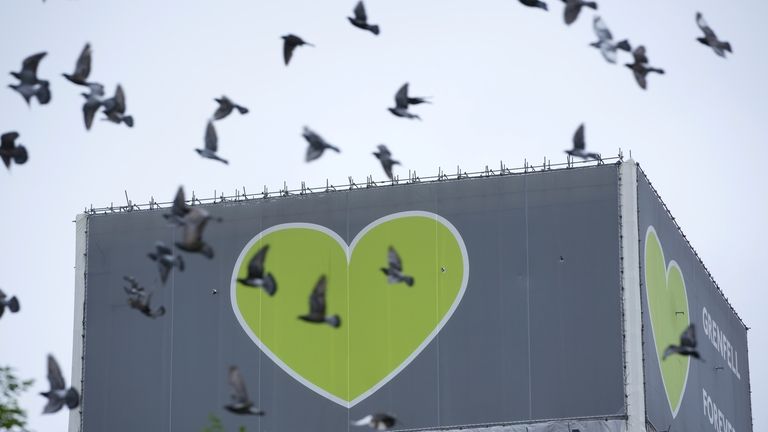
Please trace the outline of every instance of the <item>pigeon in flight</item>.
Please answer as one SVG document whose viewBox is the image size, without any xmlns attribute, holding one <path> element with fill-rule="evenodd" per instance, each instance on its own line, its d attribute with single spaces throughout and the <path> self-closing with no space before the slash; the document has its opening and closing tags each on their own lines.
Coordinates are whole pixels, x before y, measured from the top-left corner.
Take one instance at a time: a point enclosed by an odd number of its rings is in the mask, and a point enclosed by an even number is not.
<svg viewBox="0 0 768 432">
<path fill-rule="evenodd" d="M 571 156 L 581 158 L 585 160 L 591 159 L 599 161 L 602 161 L 600 153 L 593 153 L 585 151 L 584 124 L 582 123 L 578 128 L 575 133 L 573 137 L 573 149 L 564 151 Z"/>
<path fill-rule="evenodd" d="M 214 120 L 220 120 L 228 116 L 233 110 L 233 109 L 237 109 L 240 114 L 246 114 L 250 111 L 246 107 L 236 104 L 227 97 L 223 96 L 220 98 L 213 99 L 220 105 L 217 109 L 214 114 Z"/>
<path fill-rule="evenodd" d="M 327 285 L 325 275 L 322 275 L 316 284 L 309 298 L 309 304 L 310 310 L 308 314 L 300 316 L 298 318 L 306 322 L 317 323 L 326 323 L 335 328 L 339 327 L 341 323 L 340 317 L 337 314 L 330 317 L 326 317 L 326 295 Z"/>
<path fill-rule="evenodd" d="M 367 426 L 375 430 L 381 431 L 385 431 L 391 429 L 395 425 L 397 421 L 395 417 L 391 415 L 383 413 L 377 413 L 365 416 L 359 420 L 351 422 L 353 426 Z"/>
<path fill-rule="evenodd" d="M 218 139 L 213 123 L 210 119 L 207 124 L 205 136 L 205 148 L 201 149 L 195 149 L 202 157 L 215 160 L 228 164 L 228 161 L 220 157 L 216 154 L 218 146 Z"/>
<path fill-rule="evenodd" d="M 593 29 L 599 40 L 589 45 L 599 49 L 607 62 L 616 64 L 617 59 L 617 50 L 620 49 L 629 52 L 631 51 L 631 47 L 629 43 L 626 39 L 618 42 L 614 42 L 610 31 L 601 17 L 595 15 L 593 22 Z"/>
<path fill-rule="evenodd" d="M 187 252 L 194 253 L 199 253 L 210 259 L 214 257 L 214 252 L 211 246 L 206 243 L 202 240 L 202 235 L 207 223 L 211 218 L 209 212 L 202 208 L 198 207 L 192 207 L 182 219 L 183 225 L 182 240 L 175 243 L 178 248 Z"/>
<path fill-rule="evenodd" d="M 117 124 L 124 123 L 129 127 L 133 127 L 134 123 L 133 117 L 129 115 L 125 115 L 126 108 L 126 104 L 124 92 L 121 86 L 118 83 L 114 97 L 104 100 L 102 104 L 104 108 L 105 120 L 107 120 Z"/>
<path fill-rule="evenodd" d="M 409 105 L 416 105 L 424 103 L 432 103 L 425 97 L 408 97 L 408 89 L 409 85 L 406 81 L 397 92 L 395 96 L 395 108 L 388 108 L 391 113 L 396 116 L 411 119 L 421 119 L 418 115 L 410 113 L 408 110 Z"/>
<path fill-rule="evenodd" d="M 374 25 L 368 24 L 366 11 L 362 0 L 360 0 L 357 4 L 354 10 L 354 17 L 348 17 L 348 19 L 352 25 L 361 29 L 370 31 L 375 35 L 379 35 L 380 29 L 378 25 Z"/>
<path fill-rule="evenodd" d="M 124 291 L 130 296 L 144 296 L 146 293 L 145 288 L 139 284 L 137 280 L 131 276 L 124 276 L 123 279 L 130 284 L 130 288 L 124 286 Z"/>
<path fill-rule="evenodd" d="M 0 318 L 4 314 L 6 307 L 12 313 L 17 313 L 20 309 L 20 305 L 18 300 L 16 296 L 8 298 L 6 294 L 0 289 Z"/>
<path fill-rule="evenodd" d="M 597 10 L 598 7 L 596 3 L 592 1 L 578 0 L 561 0 L 565 3 L 564 16 L 564 20 L 567 25 L 569 25 L 576 21 L 581 11 L 582 7 L 588 7 Z"/>
<path fill-rule="evenodd" d="M 635 78 L 640 87 L 645 90 L 647 87 L 647 82 L 646 77 L 649 73 L 654 72 L 660 74 L 664 74 L 664 69 L 654 68 L 647 65 L 649 61 L 646 54 L 644 46 L 639 46 L 633 51 L 634 63 L 624 65 L 632 70 Z"/>
<path fill-rule="evenodd" d="M 697 343 L 695 335 L 695 327 L 692 322 L 681 335 L 680 338 L 680 345 L 669 345 L 664 352 L 663 357 L 665 361 L 667 357 L 674 354 L 678 354 L 684 356 L 690 356 L 699 359 L 701 358 L 699 353 L 696 349 Z"/>
<path fill-rule="evenodd" d="M 704 33 L 704 37 L 696 38 L 699 42 L 712 48 L 717 55 L 725 58 L 725 51 L 732 53 L 731 46 L 729 42 L 720 41 L 712 29 L 708 25 L 700 12 L 697 12 L 696 17 L 696 22 L 698 26 Z"/>
<path fill-rule="evenodd" d="M 6 168 L 10 169 L 11 161 L 12 161 L 20 165 L 25 163 L 28 159 L 28 153 L 26 149 L 23 145 L 14 143 L 18 139 L 19 135 L 16 131 L 3 134 L 0 138 L 0 156 Z"/>
<path fill-rule="evenodd" d="M 103 98 L 105 94 L 103 85 L 94 82 L 84 84 L 89 88 L 90 93 L 80 93 L 86 100 L 82 108 L 86 129 L 90 130 L 96 113 L 103 103 Z"/>
<path fill-rule="evenodd" d="M 340 153 L 340 149 L 330 144 L 319 135 L 306 126 L 304 126 L 302 135 L 309 144 L 306 154 L 306 163 L 317 159 L 322 156 L 325 150 L 329 149 Z"/>
<path fill-rule="evenodd" d="M 183 218 L 189 213 L 191 206 L 187 205 L 185 201 L 185 196 L 184 192 L 183 187 L 180 186 L 177 191 L 171 209 L 171 213 L 163 214 L 163 217 L 178 226 L 184 226 Z"/>
<path fill-rule="evenodd" d="M 244 415 L 254 415 L 261 416 L 265 414 L 264 411 L 254 408 L 254 402 L 250 400 L 247 393 L 244 381 L 237 367 L 235 366 L 230 366 L 228 375 L 229 383 L 232 388 L 231 398 L 232 402 L 226 405 L 225 404 L 225 409 L 235 414 Z"/>
<path fill-rule="evenodd" d="M 47 376 L 50 386 L 50 391 L 39 393 L 48 399 L 43 411 L 44 414 L 53 413 L 57 412 L 66 404 L 69 409 L 73 409 L 78 407 L 80 397 L 77 391 L 72 387 L 66 390 L 66 384 L 58 364 L 54 357 L 49 354 L 47 358 Z"/>
<path fill-rule="evenodd" d="M 23 62 L 21 72 L 11 72 L 10 74 L 21 82 L 18 84 L 12 84 L 8 86 L 22 95 L 28 105 L 30 104 L 30 100 L 35 96 L 41 105 L 47 104 L 51 99 L 51 95 L 48 81 L 37 78 L 37 69 L 40 62 L 46 55 L 46 51 L 27 57 Z"/>
<path fill-rule="evenodd" d="M 547 4 L 545 2 L 538 0 L 519 0 L 519 2 L 526 6 L 540 8 L 546 11 L 548 8 Z"/>
<path fill-rule="evenodd" d="M 414 283 L 414 278 L 403 274 L 403 268 L 401 259 L 394 248 L 391 245 L 388 250 L 388 268 L 381 268 L 381 270 L 387 277 L 387 282 L 390 284 L 394 284 L 402 282 L 405 282 L 407 286 L 411 287 Z"/>
<path fill-rule="evenodd" d="M 76 63 L 74 72 L 70 74 L 63 73 L 62 75 L 71 82 L 78 85 L 87 85 L 87 78 L 89 77 L 91 69 L 91 58 L 92 52 L 90 44 L 86 43 L 86 44 L 78 58 Z"/>
<path fill-rule="evenodd" d="M 288 65 L 292 57 L 294 50 L 299 46 L 305 45 L 313 47 L 315 46 L 305 41 L 301 38 L 292 34 L 288 34 L 281 37 L 284 41 L 283 47 L 284 61 L 286 66 Z"/>
<path fill-rule="evenodd" d="M 184 271 L 184 263 L 182 258 L 180 255 L 174 256 L 172 250 L 162 242 L 158 241 L 155 245 L 155 252 L 148 253 L 148 257 L 152 260 L 157 262 L 160 274 L 161 281 L 164 285 L 170 272 L 173 267 L 178 267 L 180 271 Z"/>
<path fill-rule="evenodd" d="M 248 274 L 246 278 L 239 278 L 237 281 L 247 286 L 258 288 L 263 288 L 268 295 L 273 296 L 277 289 L 277 284 L 272 274 L 270 273 L 265 273 L 265 263 L 266 255 L 270 246 L 265 244 L 251 259 L 248 268 Z"/>
<path fill-rule="evenodd" d="M 164 306 L 160 306 L 160 307 L 152 311 L 150 304 L 152 296 L 152 293 L 148 293 L 145 295 L 130 296 L 128 299 L 128 303 L 130 307 L 137 310 L 146 316 L 153 319 L 164 315 L 166 311 Z"/>
<path fill-rule="evenodd" d="M 393 165 L 399 165 L 401 162 L 391 159 L 391 153 L 385 145 L 381 144 L 378 147 L 378 152 L 374 152 L 373 155 L 380 161 L 385 172 L 389 179 L 392 180 L 393 178 Z"/>
</svg>

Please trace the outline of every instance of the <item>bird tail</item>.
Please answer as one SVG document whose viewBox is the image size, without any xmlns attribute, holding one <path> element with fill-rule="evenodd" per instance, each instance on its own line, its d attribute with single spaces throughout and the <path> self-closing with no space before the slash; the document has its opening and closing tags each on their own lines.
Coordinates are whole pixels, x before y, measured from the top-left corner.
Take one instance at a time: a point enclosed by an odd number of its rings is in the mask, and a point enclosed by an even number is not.
<svg viewBox="0 0 768 432">
<path fill-rule="evenodd" d="M 373 34 L 378 35 L 380 34 L 380 29 L 378 25 L 373 25 L 369 26 L 369 29 Z"/>
<path fill-rule="evenodd" d="M 728 42 L 722 42 L 720 45 L 720 47 L 724 50 L 730 52 L 728 53 L 732 53 L 732 49 L 730 43 Z"/>
<path fill-rule="evenodd" d="M 625 39 L 617 43 L 617 48 L 625 51 L 630 52 L 631 50 L 631 46 L 628 40 Z"/>
<path fill-rule="evenodd" d="M 123 118 L 122 116 L 122 121 L 129 127 L 133 127 L 134 125 L 134 120 L 132 116 L 124 116 Z"/>
<path fill-rule="evenodd" d="M 329 145 L 328 148 L 329 149 L 336 151 L 337 153 L 341 153 L 341 152 L 339 148 L 332 145 Z"/>
<path fill-rule="evenodd" d="M 10 300 L 8 304 L 8 307 L 11 312 L 14 313 L 18 312 L 20 309 L 20 305 L 18 300 L 15 296 L 10 299 Z"/>
<path fill-rule="evenodd" d="M 70 387 L 67 392 L 65 396 L 64 401 L 69 409 L 73 409 L 79 406 L 79 395 L 77 391 L 72 387 Z"/>
<path fill-rule="evenodd" d="M 61 398 L 57 397 L 53 391 L 48 392 L 40 392 L 41 395 L 47 398 L 47 402 L 43 410 L 43 414 L 54 413 L 60 410 L 63 406 L 65 401 Z"/>
<path fill-rule="evenodd" d="M 415 279 L 411 276 L 404 276 L 403 278 L 403 282 L 405 282 L 407 286 L 412 287 L 414 284 Z"/>
<path fill-rule="evenodd" d="M 340 327 L 341 323 L 341 318 L 337 315 L 335 315 L 330 317 L 326 318 L 326 322 L 333 327 L 336 328 Z"/>
<path fill-rule="evenodd" d="M 176 264 L 180 271 L 183 271 L 184 269 L 184 263 L 183 259 L 181 255 L 177 255 L 174 261 L 175 264 L 175 266 Z"/>
<path fill-rule="evenodd" d="M 268 273 L 264 279 L 264 283 L 263 285 L 264 289 L 267 293 L 269 296 L 273 296 L 276 292 L 277 288 L 277 284 L 272 274 Z"/>
<path fill-rule="evenodd" d="M 246 114 L 250 111 L 248 109 L 242 106 L 236 105 L 235 107 L 241 115 L 242 114 Z"/>
<path fill-rule="evenodd" d="M 647 68 L 648 72 L 655 72 L 659 74 L 665 74 L 665 72 L 663 69 L 657 68 Z"/>
<path fill-rule="evenodd" d="M 596 2 L 585 2 L 583 5 L 583 6 L 591 8 L 594 10 L 597 10 L 598 8 L 598 6 Z"/>
<path fill-rule="evenodd" d="M 542 2 L 540 2 L 538 6 L 539 7 L 546 11 L 548 11 L 548 5 L 546 3 Z"/>
</svg>

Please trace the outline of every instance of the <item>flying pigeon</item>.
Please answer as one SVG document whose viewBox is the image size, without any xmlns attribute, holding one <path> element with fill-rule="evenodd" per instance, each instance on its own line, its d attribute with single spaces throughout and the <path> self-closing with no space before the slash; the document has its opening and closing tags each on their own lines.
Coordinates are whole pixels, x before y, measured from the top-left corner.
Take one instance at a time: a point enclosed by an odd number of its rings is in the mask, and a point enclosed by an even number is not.
<svg viewBox="0 0 768 432">
<path fill-rule="evenodd" d="M 145 295 L 130 296 L 128 299 L 128 303 L 130 307 L 137 310 L 146 316 L 153 319 L 164 315 L 166 311 L 164 306 L 160 306 L 160 307 L 152 311 L 150 304 L 152 296 L 152 293 L 148 293 Z"/>
<path fill-rule="evenodd" d="M 202 240 L 203 231 L 207 223 L 211 218 L 209 212 L 199 207 L 192 207 L 182 219 L 183 225 L 182 240 L 175 243 L 178 248 L 187 252 L 194 253 L 199 253 L 210 259 L 214 257 L 214 252 L 211 246 L 206 243 Z"/>
<path fill-rule="evenodd" d="M 696 17 L 696 22 L 698 26 L 704 33 L 704 37 L 696 38 L 699 42 L 712 48 L 717 55 L 725 58 L 725 51 L 732 53 L 731 46 L 729 42 L 720 41 L 712 29 L 708 25 L 700 12 L 697 12 Z"/>
<path fill-rule="evenodd" d="M 368 24 L 366 11 L 362 0 L 360 0 L 357 4 L 354 10 L 354 17 L 348 17 L 348 19 L 352 25 L 361 29 L 370 31 L 375 35 L 379 35 L 380 29 L 378 25 L 374 25 Z"/>
<path fill-rule="evenodd" d="M 415 105 L 425 103 L 432 103 L 424 97 L 408 97 L 408 89 L 409 85 L 407 82 L 402 85 L 395 95 L 395 108 L 388 108 L 391 113 L 396 116 L 411 119 L 421 119 L 418 115 L 410 113 L 408 110 L 409 105 Z"/>
<path fill-rule="evenodd" d="M 19 80 L 20 84 L 12 84 L 8 86 L 22 95 L 28 105 L 33 97 L 36 97 L 41 105 L 47 104 L 51 98 L 50 90 L 48 81 L 37 78 L 37 69 L 40 62 L 46 55 L 46 51 L 27 57 L 23 62 L 21 72 L 11 72 L 10 74 Z"/>
<path fill-rule="evenodd" d="M 546 3 L 542 1 L 538 0 L 519 0 L 520 3 L 527 6 L 540 8 L 544 10 L 548 10 L 548 7 Z"/>
<path fill-rule="evenodd" d="M 124 123 L 129 127 L 133 127 L 134 123 L 133 117 L 129 115 L 125 115 L 126 105 L 125 96 L 122 88 L 118 83 L 114 97 L 104 100 L 102 104 L 104 108 L 105 120 L 107 120 L 117 124 Z"/>
<path fill-rule="evenodd" d="M 23 145 L 14 143 L 19 136 L 19 135 L 16 131 L 3 134 L 0 138 L 0 156 L 6 168 L 10 169 L 11 161 L 12 161 L 20 165 L 25 163 L 28 159 L 28 153 L 26 149 Z"/>
<path fill-rule="evenodd" d="M 365 416 L 359 420 L 351 422 L 353 426 L 367 426 L 375 430 L 384 431 L 388 430 L 394 426 L 397 422 L 396 418 L 388 414 L 382 413 L 377 413 Z"/>
<path fill-rule="evenodd" d="M 191 208 L 185 201 L 185 196 L 183 188 L 181 185 L 178 189 L 171 208 L 171 213 L 163 214 L 163 217 L 178 226 L 183 226 L 183 219 L 189 212 Z"/>
<path fill-rule="evenodd" d="M 268 295 L 273 296 L 277 289 L 277 284 L 272 274 L 270 273 L 265 273 L 265 268 L 264 264 L 269 247 L 269 245 L 264 245 L 251 259 L 248 268 L 248 274 L 246 278 L 239 278 L 238 282 L 251 287 L 259 288 L 263 288 Z"/>
<path fill-rule="evenodd" d="M 245 114 L 250 111 L 248 109 L 231 101 L 228 97 L 224 96 L 220 98 L 213 99 L 220 105 L 217 109 L 214 114 L 214 120 L 219 120 L 224 118 L 228 116 L 233 110 L 233 109 L 237 109 L 240 114 Z"/>
<path fill-rule="evenodd" d="M 228 164 L 228 161 L 220 157 L 216 154 L 218 146 L 218 138 L 212 121 L 209 120 L 207 124 L 205 136 L 205 148 L 201 149 L 195 149 L 202 157 L 219 161 Z"/>
<path fill-rule="evenodd" d="M 620 49 L 629 52 L 631 51 L 631 47 L 629 43 L 626 39 L 618 42 L 614 42 L 612 35 L 605 23 L 599 16 L 595 16 L 593 22 L 593 29 L 599 40 L 589 45 L 599 49 L 607 62 L 612 63 L 616 63 L 617 59 L 617 50 Z"/>
<path fill-rule="evenodd" d="M 378 147 L 378 152 L 374 152 L 373 154 L 381 163 L 384 170 L 389 179 L 393 179 L 393 165 L 399 165 L 401 162 L 391 159 L 391 153 L 385 145 L 381 144 Z"/>
<path fill-rule="evenodd" d="M 567 25 L 573 24 L 578 17 L 581 11 L 582 7 L 588 7 L 597 10 L 598 7 L 596 3 L 592 1 L 578 0 L 561 0 L 565 3 L 564 16 L 564 20 Z"/>
<path fill-rule="evenodd" d="M 296 47 L 304 45 L 315 47 L 312 44 L 305 41 L 301 38 L 292 34 L 288 34 L 281 37 L 284 41 L 283 48 L 284 60 L 287 67 L 292 57 L 294 51 Z"/>
<path fill-rule="evenodd" d="M 182 258 L 180 255 L 174 256 L 172 250 L 162 242 L 156 242 L 155 247 L 156 251 L 148 254 L 148 257 L 152 260 L 157 262 L 160 274 L 161 281 L 164 285 L 170 272 L 173 267 L 178 267 L 180 271 L 184 271 L 184 263 Z"/>
<path fill-rule="evenodd" d="M 309 298 L 309 304 L 310 310 L 308 314 L 300 316 L 298 318 L 306 322 L 317 323 L 326 323 L 335 328 L 339 327 L 341 323 L 340 317 L 337 314 L 330 317 L 326 317 L 326 295 L 327 285 L 325 275 L 322 275 L 316 284 Z"/>
<path fill-rule="evenodd" d="M 681 335 L 680 338 L 680 345 L 669 345 L 664 352 L 663 357 L 665 361 L 667 357 L 673 354 L 678 354 L 684 356 L 690 356 L 699 359 L 701 358 L 699 353 L 696 349 L 697 343 L 695 335 L 695 327 L 692 322 Z"/>
<path fill-rule="evenodd" d="M 58 364 L 54 357 L 49 354 L 47 358 L 47 376 L 50 386 L 50 391 L 39 393 L 48 399 L 43 412 L 45 414 L 58 412 L 65 403 L 69 409 L 73 409 L 78 406 L 80 397 L 77 391 L 72 387 L 66 390 L 66 384 Z"/>
<path fill-rule="evenodd" d="M 254 408 L 254 402 L 250 400 L 247 393 L 244 381 L 237 367 L 235 366 L 230 366 L 228 375 L 229 383 L 232 388 L 231 398 L 232 402 L 226 405 L 225 404 L 225 409 L 235 414 L 244 415 L 254 415 L 261 416 L 265 414 L 264 411 Z"/>
<path fill-rule="evenodd" d="M 581 158 L 585 160 L 592 159 L 599 161 L 602 161 L 600 153 L 593 153 L 585 151 L 584 124 L 582 123 L 578 128 L 575 133 L 573 137 L 573 149 L 564 151 L 571 156 Z"/>
<path fill-rule="evenodd" d="M 380 269 L 387 277 L 387 282 L 390 284 L 394 284 L 402 282 L 405 282 L 407 286 L 411 287 L 414 283 L 414 277 L 406 275 L 402 273 L 403 268 L 401 259 L 394 248 L 391 245 L 388 250 L 388 267 Z"/>
<path fill-rule="evenodd" d="M 123 279 L 130 284 L 130 288 L 128 287 L 123 287 L 125 292 L 130 296 L 143 296 L 147 294 L 144 287 L 140 285 L 136 279 L 130 276 L 124 276 Z"/>
<path fill-rule="evenodd" d="M 306 126 L 304 126 L 302 135 L 309 144 L 306 154 L 306 163 L 317 159 L 322 156 L 325 150 L 329 149 L 340 153 L 340 149 L 330 144 L 326 141 L 323 138 Z"/>
<path fill-rule="evenodd" d="M 20 305 L 18 300 L 16 296 L 8 298 L 6 294 L 0 289 L 0 318 L 4 313 L 7 307 L 12 313 L 17 313 L 20 309 Z"/>
<path fill-rule="evenodd" d="M 639 46 L 633 51 L 634 63 L 624 65 L 632 70 L 635 78 L 637 82 L 642 89 L 646 89 L 647 85 L 646 76 L 651 72 L 662 74 L 664 74 L 664 69 L 655 68 L 648 66 L 648 58 L 647 58 L 644 46 Z"/>
<path fill-rule="evenodd" d="M 80 85 L 87 85 L 87 79 L 90 74 L 91 66 L 91 57 L 92 51 L 90 45 L 87 42 L 76 62 L 74 73 L 70 74 L 63 73 L 62 75 L 72 83 Z"/>
<path fill-rule="evenodd" d="M 96 113 L 103 103 L 103 98 L 105 94 L 104 87 L 99 83 L 93 82 L 84 84 L 89 88 L 90 93 L 80 93 L 86 100 L 82 108 L 86 129 L 90 130 Z"/>
</svg>

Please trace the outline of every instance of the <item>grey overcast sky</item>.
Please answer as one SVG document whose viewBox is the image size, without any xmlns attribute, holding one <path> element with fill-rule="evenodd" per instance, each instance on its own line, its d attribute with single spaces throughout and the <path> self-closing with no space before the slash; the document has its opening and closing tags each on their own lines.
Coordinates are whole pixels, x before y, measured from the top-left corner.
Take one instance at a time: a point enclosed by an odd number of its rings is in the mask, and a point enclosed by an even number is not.
<svg viewBox="0 0 768 432">
<path fill-rule="evenodd" d="M 179 184 L 203 197 L 245 186 L 249 193 L 288 185 L 336 183 L 384 174 L 370 152 L 384 142 L 404 165 L 395 172 L 405 177 L 409 168 L 423 175 L 435 175 L 438 168 L 475 170 L 504 161 L 511 166 L 522 166 L 524 159 L 561 161 L 578 124 L 585 121 L 588 148 L 608 156 L 622 149 L 639 161 L 731 302 L 748 326 L 755 431 L 768 430 L 768 416 L 760 407 L 768 406 L 768 304 L 762 275 L 767 261 L 768 175 L 761 162 L 768 139 L 768 3 L 755 0 L 691 0 L 599 1 L 600 13 L 616 37 L 647 46 L 651 64 L 666 69 L 666 76 L 651 75 L 647 93 L 639 89 L 626 67 L 607 64 L 593 47 L 592 11 L 587 9 L 573 26 L 564 26 L 561 1 L 550 0 L 550 13 L 524 7 L 515 0 L 366 0 L 369 18 L 383 27 L 380 38 L 356 29 L 345 20 L 357 1 L 263 0 L 180 1 L 176 0 L 1 0 L 4 34 L 0 43 L 0 133 L 17 130 L 31 157 L 26 165 L 0 170 L 0 225 L 2 229 L 0 288 L 21 298 L 23 312 L 0 320 L 0 364 L 15 366 L 21 376 L 36 379 L 35 388 L 22 401 L 37 432 L 65 430 L 67 415 L 40 416 L 45 401 L 35 393 L 45 389 L 45 354 L 54 352 L 68 378 L 71 370 L 75 236 L 74 217 L 88 205 L 123 204 L 125 189 L 133 201 L 170 200 Z M 111 95 L 117 82 L 124 87 L 136 125 L 132 130 L 97 120 L 89 133 L 83 128 L 80 89 L 64 80 L 86 41 L 94 47 L 92 79 L 104 83 Z M 47 50 L 38 75 L 51 81 L 53 99 L 49 105 L 27 107 L 20 96 L 5 86 L 26 56 Z M 221 156 L 232 161 L 229 166 L 202 159 L 192 150 L 202 145 L 206 121 L 222 93 L 249 107 L 252 113 L 217 123 Z M 413 94 L 434 96 L 434 105 L 416 107 L 424 122 L 397 119 L 386 111 L 398 86 L 409 80 Z M 699 9 L 720 37 L 733 43 L 734 54 L 725 61 L 694 40 L 700 33 L 693 18 Z M 306 165 L 301 126 L 308 125 L 343 150 Z M 283 67 L 280 36 L 292 31 L 318 46 L 298 49 L 289 68 Z"/>
</svg>

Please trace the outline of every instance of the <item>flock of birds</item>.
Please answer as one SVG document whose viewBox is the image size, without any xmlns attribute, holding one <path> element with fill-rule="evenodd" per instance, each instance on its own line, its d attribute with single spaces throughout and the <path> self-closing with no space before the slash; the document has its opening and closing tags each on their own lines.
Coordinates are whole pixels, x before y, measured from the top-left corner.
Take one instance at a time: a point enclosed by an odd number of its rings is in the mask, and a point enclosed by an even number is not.
<svg viewBox="0 0 768 432">
<path fill-rule="evenodd" d="M 105 121 L 134 127 L 134 118 L 126 113 L 126 96 L 121 84 L 117 84 L 114 96 L 107 98 L 104 85 L 90 79 L 92 56 L 91 44 L 86 44 L 76 61 L 74 72 L 61 74 L 71 83 L 85 88 L 82 110 L 85 127 L 89 131 L 100 109 Z M 179 188 L 170 213 L 162 216 L 182 230 L 180 240 L 174 244 L 181 251 L 200 254 L 210 259 L 214 256 L 213 248 L 203 240 L 203 232 L 209 220 L 220 221 L 203 208 L 186 204 L 183 188 Z M 589 45 L 599 49 L 606 62 L 617 64 L 619 51 L 631 52 L 634 62 L 625 64 L 632 72 L 637 84 L 643 89 L 647 88 L 647 76 L 652 73 L 663 74 L 665 70 L 650 66 L 645 47 L 640 45 L 633 49 L 628 40 L 616 41 L 602 18 L 594 15 L 593 28 L 598 40 Z M 20 94 L 29 106 L 35 98 L 40 105 L 48 104 L 52 98 L 50 81 L 38 77 L 38 66 L 48 53 L 42 51 L 23 60 L 21 70 L 10 74 L 19 82 L 8 86 Z M 47 361 L 50 390 L 41 394 L 48 399 L 43 413 L 57 412 L 65 405 L 71 409 L 78 407 L 80 397 L 76 389 L 67 387 L 55 357 L 49 355 Z M 225 96 L 214 99 L 218 106 L 206 125 L 203 148 L 194 150 L 202 157 L 228 164 L 227 160 L 218 155 L 218 139 L 214 122 L 219 122 L 235 111 L 242 115 L 248 114 L 248 109 Z M 238 279 L 239 284 L 263 290 L 270 296 L 276 295 L 278 286 L 275 276 L 266 270 L 265 264 L 269 245 L 264 245 L 250 260 L 246 277 Z M 304 322 L 341 327 L 340 315 L 327 316 L 325 299 L 327 288 L 326 275 L 320 275 L 309 297 L 309 312 L 297 317 Z M 232 402 L 224 407 L 230 412 L 243 415 L 265 415 L 249 398 L 244 381 L 237 367 L 231 366 L 227 377 L 232 390 Z M 131 276 L 125 276 L 128 305 L 150 318 L 162 317 L 166 311 L 164 305 L 153 309 L 151 305 L 152 293 Z M 184 259 L 163 242 L 157 242 L 148 257 L 158 265 L 161 283 L 165 284 L 173 269 L 184 270 Z M 430 98 L 409 95 L 409 84 L 405 83 L 395 93 L 395 105 L 387 110 L 399 118 L 422 120 L 420 116 L 409 109 L 413 106 L 432 103 Z M 0 135 L 0 158 L 9 170 L 12 162 L 19 165 L 26 163 L 29 157 L 27 149 L 17 142 L 19 134 L 14 131 Z M 730 43 L 721 41 L 700 13 L 696 13 L 696 23 L 704 35 L 696 39 L 722 57 L 733 52 Z M 339 153 L 339 149 L 307 126 L 301 134 L 307 142 L 306 163 L 319 159 L 327 149 Z M 402 262 L 394 247 L 388 249 L 388 266 L 381 269 L 390 284 L 404 283 L 408 286 L 414 286 L 414 278 L 403 273 Z M 681 335 L 679 345 L 670 345 L 663 354 L 663 360 L 673 354 L 701 358 L 696 348 L 695 328 L 692 323 Z M 570 156 L 601 161 L 600 154 L 586 151 L 584 124 L 580 124 L 572 139 L 573 148 L 564 151 Z M 398 422 L 393 415 L 379 412 L 351 423 L 357 426 L 368 426 L 377 430 L 388 430 Z M 354 27 L 380 35 L 380 26 L 369 22 L 363 2 L 359 0 L 348 20 Z M 561 0 L 565 3 L 564 20 L 568 26 L 576 21 L 583 8 L 598 9 L 597 2 L 582 0 Z M 284 63 L 288 66 L 298 46 L 315 46 L 294 34 L 282 35 Z M 393 166 L 400 164 L 382 143 L 373 154 L 379 161 L 388 179 L 394 179 Z M 9 297 L 0 289 L 0 318 L 6 310 L 18 313 L 21 305 L 15 296 Z M 543 0 L 518 0 L 523 5 L 548 11 L 548 5 Z"/>
</svg>

